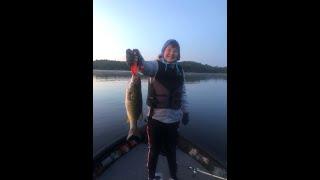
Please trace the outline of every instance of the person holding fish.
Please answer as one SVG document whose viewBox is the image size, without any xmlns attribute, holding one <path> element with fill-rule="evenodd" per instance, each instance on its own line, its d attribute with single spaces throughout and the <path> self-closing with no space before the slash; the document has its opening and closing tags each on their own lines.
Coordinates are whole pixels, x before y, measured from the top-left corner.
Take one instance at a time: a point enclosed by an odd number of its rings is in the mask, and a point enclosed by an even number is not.
<svg viewBox="0 0 320 180">
<path fill-rule="evenodd" d="M 158 157 L 163 147 L 167 158 L 171 179 L 177 180 L 177 174 L 176 151 L 178 132 L 180 121 L 186 126 L 189 121 L 189 116 L 187 104 L 184 73 L 183 68 L 177 63 L 180 59 L 180 45 L 175 39 L 170 39 L 164 43 L 158 59 L 153 61 L 145 61 L 138 49 L 127 49 L 126 54 L 127 61 L 133 75 L 139 71 L 149 77 L 148 84 L 148 94 L 147 98 L 148 112 L 147 132 L 148 140 L 148 160 L 147 164 L 148 174 L 148 179 L 155 179 L 155 174 Z M 131 135 L 136 134 L 132 129 Z M 140 110 L 140 107 L 136 107 Z"/>
</svg>

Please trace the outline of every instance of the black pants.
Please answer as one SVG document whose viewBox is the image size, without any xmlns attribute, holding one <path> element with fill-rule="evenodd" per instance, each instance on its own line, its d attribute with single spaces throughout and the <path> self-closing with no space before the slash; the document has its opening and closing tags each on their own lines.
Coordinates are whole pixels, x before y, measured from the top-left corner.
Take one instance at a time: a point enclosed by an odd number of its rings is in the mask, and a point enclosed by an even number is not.
<svg viewBox="0 0 320 180">
<path fill-rule="evenodd" d="M 177 130 L 179 126 L 179 122 L 169 124 L 165 123 L 152 119 L 151 118 L 148 122 L 147 127 L 148 143 L 149 147 L 148 156 L 148 163 L 147 161 L 148 172 L 149 178 L 154 178 L 159 154 L 162 147 L 165 151 L 169 167 L 170 174 L 172 178 L 176 178 L 177 169 L 176 158 L 176 153 L 177 139 L 178 135 Z"/>
</svg>

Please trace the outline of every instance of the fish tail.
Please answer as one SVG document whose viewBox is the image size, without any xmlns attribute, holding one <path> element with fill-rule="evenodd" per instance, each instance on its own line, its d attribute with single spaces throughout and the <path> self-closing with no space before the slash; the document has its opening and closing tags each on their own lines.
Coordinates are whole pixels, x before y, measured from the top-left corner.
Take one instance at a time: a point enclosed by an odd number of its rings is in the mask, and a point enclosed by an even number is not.
<svg viewBox="0 0 320 180">
<path fill-rule="evenodd" d="M 127 139 L 128 141 L 134 139 L 139 141 L 140 139 L 141 141 L 141 134 L 138 128 L 135 127 L 135 128 L 130 129 L 128 133 Z"/>
</svg>

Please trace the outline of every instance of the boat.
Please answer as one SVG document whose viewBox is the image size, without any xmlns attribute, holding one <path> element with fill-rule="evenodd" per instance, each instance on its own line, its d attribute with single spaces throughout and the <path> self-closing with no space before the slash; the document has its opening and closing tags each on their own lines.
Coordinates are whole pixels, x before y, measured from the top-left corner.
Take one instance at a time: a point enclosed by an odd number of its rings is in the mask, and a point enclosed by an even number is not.
<svg viewBox="0 0 320 180">
<path fill-rule="evenodd" d="M 139 129 L 144 134 L 140 140 L 136 139 L 131 139 L 127 140 L 125 136 L 103 149 L 93 157 L 93 179 L 98 180 L 142 180 L 147 179 L 147 169 L 146 165 L 148 148 L 146 136 L 146 124 Z M 178 167 L 177 176 L 180 180 L 213 180 L 218 179 L 227 180 L 227 168 L 208 153 L 179 134 L 177 148 L 177 163 Z M 165 154 L 160 154 L 158 160 L 156 174 L 159 178 L 159 180 L 165 180 L 169 179 L 169 170 Z"/>
</svg>

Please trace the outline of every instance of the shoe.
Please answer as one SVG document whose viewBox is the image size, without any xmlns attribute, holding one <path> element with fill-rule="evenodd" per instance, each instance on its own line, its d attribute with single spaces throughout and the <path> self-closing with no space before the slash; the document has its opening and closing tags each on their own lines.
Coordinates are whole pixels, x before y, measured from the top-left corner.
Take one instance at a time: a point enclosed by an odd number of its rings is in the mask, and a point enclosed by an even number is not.
<svg viewBox="0 0 320 180">
<path fill-rule="evenodd" d="M 148 180 L 163 180 L 162 175 L 162 173 L 155 173 L 155 177 L 153 178 L 148 178 Z"/>
<path fill-rule="evenodd" d="M 163 180 L 162 177 L 162 173 L 155 173 L 155 177 L 154 180 Z"/>
<path fill-rule="evenodd" d="M 178 180 L 177 176 L 176 178 L 174 178 L 170 177 L 168 180 Z"/>
</svg>

